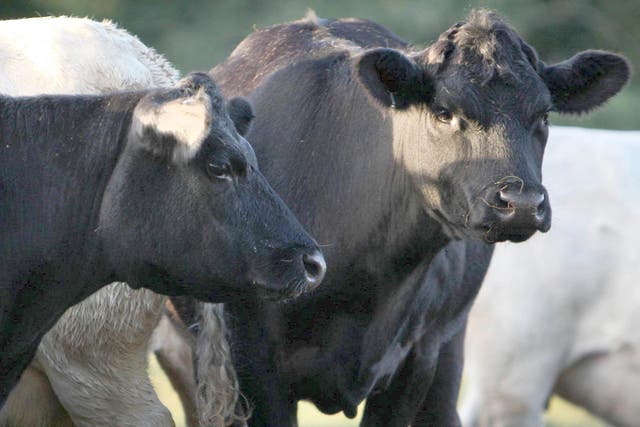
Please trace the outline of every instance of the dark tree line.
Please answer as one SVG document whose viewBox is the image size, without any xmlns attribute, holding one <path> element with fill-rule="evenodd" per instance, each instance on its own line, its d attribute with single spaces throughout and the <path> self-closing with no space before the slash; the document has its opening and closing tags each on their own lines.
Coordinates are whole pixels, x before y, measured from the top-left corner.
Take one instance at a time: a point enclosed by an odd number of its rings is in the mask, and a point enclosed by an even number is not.
<svg viewBox="0 0 640 427">
<path fill-rule="evenodd" d="M 568 57 L 577 51 L 590 48 L 606 49 L 624 53 L 637 68 L 640 63 L 640 0 L 488 0 L 484 1 L 452 0 L 445 2 L 432 0 L 353 0 L 348 2 L 332 0 L 308 0 L 304 2 L 289 0 L 193 0 L 188 2 L 160 0 L 105 0 L 98 2 L 87 0 L 5 0 L 0 3 L 0 17 L 4 19 L 63 14 L 113 20 L 140 37 L 145 43 L 155 47 L 183 71 L 205 70 L 226 57 L 237 43 L 256 27 L 260 27 L 303 17 L 310 6 L 322 17 L 355 16 L 370 19 L 385 25 L 406 39 L 418 45 L 426 44 L 433 40 L 450 25 L 464 18 L 472 8 L 483 7 L 497 10 L 535 47 L 546 62 L 554 62 Z M 558 118 L 551 121 L 589 126 L 640 129 L 640 116 L 636 113 L 640 94 L 640 85 L 635 79 L 631 86 L 605 109 L 588 120 L 567 122 Z"/>
</svg>

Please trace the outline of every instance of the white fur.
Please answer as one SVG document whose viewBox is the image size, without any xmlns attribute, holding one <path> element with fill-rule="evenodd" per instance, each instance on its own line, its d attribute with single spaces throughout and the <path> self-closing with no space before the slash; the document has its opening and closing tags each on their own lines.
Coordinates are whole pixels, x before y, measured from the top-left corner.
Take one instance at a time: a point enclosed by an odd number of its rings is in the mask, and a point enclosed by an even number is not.
<svg viewBox="0 0 640 427">
<path fill-rule="evenodd" d="M 105 93 L 111 91 L 141 89 L 157 86 L 173 86 L 180 74 L 164 57 L 142 43 L 137 38 L 109 21 L 98 22 L 85 18 L 61 17 L 46 17 L 0 21 L 0 93 L 19 95 L 34 95 L 44 93 L 63 93 L 82 94 Z"/>
<path fill-rule="evenodd" d="M 549 190 L 553 219 L 551 230 L 524 243 L 498 245 L 487 277 L 471 313 L 467 335 L 465 360 L 467 391 L 461 413 L 465 426 L 541 426 L 545 403 L 554 390 L 618 425 L 636 426 L 640 415 L 640 402 L 633 391 L 640 383 L 640 278 L 640 251 L 638 241 L 640 234 L 640 131 L 627 132 L 555 127 L 551 129 L 543 169 L 543 182 Z"/>
<path fill-rule="evenodd" d="M 70 425 L 72 419 L 74 426 L 174 426 L 169 412 L 158 400 L 147 375 L 147 353 L 151 335 L 159 320 L 165 298 L 146 290 L 133 290 L 123 283 L 116 283 L 103 289 L 67 311 L 52 330 L 44 337 L 34 361 L 28 369 L 0 412 L 0 425 L 43 426 Z M 180 74 L 160 55 L 140 42 L 137 38 L 107 21 L 100 23 L 88 19 L 64 17 L 0 21 L 0 93 L 11 95 L 29 95 L 47 93 L 92 94 L 112 91 L 174 86 Z M 227 394 L 227 384 L 212 384 L 212 388 L 218 386 Z M 220 348 L 229 349 L 223 342 Z M 218 337 L 224 341 L 224 333 Z"/>
<path fill-rule="evenodd" d="M 175 146 L 171 147 L 172 153 L 172 160 L 177 163 L 186 163 L 196 155 L 209 131 L 211 120 L 211 104 L 207 94 L 202 89 L 192 96 L 185 98 L 180 98 L 159 104 L 155 108 L 142 111 L 137 107 L 134 114 L 130 132 L 141 137 L 149 127 L 161 135 L 171 135 L 175 141 Z M 154 152 L 165 152 L 167 147 L 160 147 L 150 146 L 146 143 L 146 147 Z M 159 141 L 152 141 L 151 144 L 157 144 Z"/>
</svg>

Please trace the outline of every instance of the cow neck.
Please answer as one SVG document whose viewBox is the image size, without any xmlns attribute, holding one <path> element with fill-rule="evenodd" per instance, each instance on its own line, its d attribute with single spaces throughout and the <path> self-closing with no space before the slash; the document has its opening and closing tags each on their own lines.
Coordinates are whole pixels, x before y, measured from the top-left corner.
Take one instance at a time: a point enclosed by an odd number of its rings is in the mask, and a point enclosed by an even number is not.
<svg viewBox="0 0 640 427">
<path fill-rule="evenodd" d="M 74 271 L 83 287 L 88 286 L 92 288 L 83 289 L 82 293 L 91 293 L 99 286 L 112 282 L 113 276 L 106 265 L 96 230 L 98 226 L 100 208 L 105 190 L 116 166 L 118 160 L 124 151 L 132 112 L 139 95 L 130 94 L 104 97 L 79 98 L 77 105 L 72 102 L 62 104 L 66 112 L 56 111 L 56 115 L 65 114 L 63 125 L 59 135 L 59 152 L 65 163 L 62 169 L 65 175 L 59 178 L 65 210 L 60 220 L 64 235 L 73 236 L 74 243 L 67 258 L 78 261 Z"/>
<path fill-rule="evenodd" d="M 98 265 L 102 264 L 102 268 L 109 277 L 106 284 L 114 280 L 114 274 L 105 263 L 106 258 L 101 245 L 97 238 L 99 234 L 95 232 L 98 226 L 101 207 L 106 188 L 111 179 L 117 164 L 126 149 L 133 112 L 138 96 L 124 109 L 105 114 L 104 119 L 107 125 L 101 127 L 99 136 L 89 148 L 90 154 L 90 162 L 95 169 L 94 179 L 95 189 L 89 200 L 91 200 L 89 215 L 90 219 L 87 240 L 89 253 L 94 253 L 94 262 Z"/>
<path fill-rule="evenodd" d="M 15 381 L 36 350 L 39 340 L 67 308 L 112 281 L 112 276 L 100 258 L 100 247 L 95 237 L 98 209 L 102 194 L 124 145 L 125 129 L 128 125 L 126 109 L 103 98 L 87 97 L 40 97 L 36 98 L 0 98 L 0 131 L 6 154 L 1 160 L 15 169 L 8 177 L 15 178 L 13 185 L 29 194 L 17 201 L 30 209 L 28 217 L 23 216 L 16 221 L 20 226 L 15 230 L 24 241 L 14 249 L 32 257 L 24 262 L 19 259 L 14 266 L 19 269 L 10 283 L 3 283 L 1 323 L 11 318 L 11 323 L 20 327 L 7 327 L 0 334 L 0 344 L 5 351 L 0 360 L 0 377 Z M 4 385 L 0 380 L 0 401 Z"/>
<path fill-rule="evenodd" d="M 426 262 L 451 240 L 444 235 L 441 225 L 428 213 L 424 195 L 416 185 L 412 172 L 407 167 L 403 158 L 401 145 L 409 138 L 415 139 L 415 135 L 405 135 L 405 131 L 402 126 L 396 126 L 399 114 L 405 115 L 410 113 L 390 111 L 389 115 L 392 126 L 392 141 L 386 141 L 387 145 L 392 145 L 394 162 L 393 167 L 392 179 L 387 183 L 387 188 L 381 186 L 380 190 L 387 194 L 387 203 L 381 214 L 381 220 L 376 230 L 379 236 L 380 248 L 369 262 L 370 268 L 380 265 L 384 271 L 380 271 L 386 281 L 391 280 L 401 280 L 420 264 Z M 406 121 L 406 116 L 401 119 Z"/>
<path fill-rule="evenodd" d="M 396 145 L 403 135 L 396 135 L 401 131 L 394 123 L 397 112 L 377 104 L 351 76 L 351 79 L 338 78 L 323 80 L 323 87 L 314 87 L 313 98 L 332 101 L 313 102 L 314 109 L 307 108 L 304 101 L 299 101 L 303 112 L 312 111 L 313 115 L 302 115 L 304 123 L 321 123 L 304 128 L 304 139 L 296 135 L 290 139 L 296 141 L 302 139 L 315 150 L 314 156 L 298 156 L 294 169 L 290 160 L 286 163 L 278 163 L 281 159 L 263 148 L 260 132 L 273 125 L 257 123 L 255 144 L 260 157 L 267 160 L 261 164 L 265 173 L 305 225 L 309 227 L 321 245 L 326 245 L 325 250 L 330 268 L 325 284 L 317 292 L 351 293 L 362 287 L 365 293 L 372 279 L 381 284 L 400 280 L 427 257 L 432 256 L 448 242 L 442 234 L 440 225 L 425 213 L 424 200 L 402 158 L 397 155 Z M 338 63 L 331 68 L 336 75 L 344 77 L 345 73 L 338 67 L 348 67 L 348 63 Z M 344 286 L 344 276 L 353 278 L 353 286 Z M 305 183 L 307 189 L 300 185 L 290 186 L 290 182 Z M 279 173 L 287 169 L 286 183 Z M 315 180 L 304 179 L 311 175 Z"/>
</svg>

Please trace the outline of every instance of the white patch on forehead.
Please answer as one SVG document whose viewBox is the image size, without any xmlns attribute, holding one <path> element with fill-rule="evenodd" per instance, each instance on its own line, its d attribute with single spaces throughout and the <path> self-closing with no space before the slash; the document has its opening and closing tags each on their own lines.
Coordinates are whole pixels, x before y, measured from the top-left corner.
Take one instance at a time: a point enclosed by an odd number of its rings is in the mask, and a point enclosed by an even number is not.
<svg viewBox="0 0 640 427">
<path fill-rule="evenodd" d="M 173 154 L 173 160 L 177 162 L 186 162 L 193 158 L 200 148 L 209 131 L 210 121 L 210 115 L 209 108 L 210 104 L 206 95 L 199 97 L 197 94 L 194 98 L 180 99 L 164 104 L 158 113 L 157 120 L 157 128 L 160 133 L 167 134 L 173 134 L 177 141 Z"/>
<path fill-rule="evenodd" d="M 172 160 L 177 163 L 186 163 L 196 155 L 209 132 L 212 117 L 211 110 L 211 102 L 205 91 L 201 90 L 189 98 L 180 98 L 160 104 L 144 113 L 134 115 L 132 130 L 136 136 L 143 137 L 145 129 L 152 128 L 156 134 L 163 136 L 173 136 L 176 145 L 173 147 Z M 158 147 L 149 147 L 153 152 L 165 151 L 166 147 L 156 146 Z"/>
</svg>

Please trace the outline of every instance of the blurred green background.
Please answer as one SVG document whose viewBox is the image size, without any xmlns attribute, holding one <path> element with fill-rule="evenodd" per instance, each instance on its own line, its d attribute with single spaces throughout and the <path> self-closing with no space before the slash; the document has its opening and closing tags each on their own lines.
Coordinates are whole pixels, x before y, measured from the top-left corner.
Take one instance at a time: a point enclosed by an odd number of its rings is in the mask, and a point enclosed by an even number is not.
<svg viewBox="0 0 640 427">
<path fill-rule="evenodd" d="M 610 50 L 625 54 L 636 69 L 640 66 L 640 0 L 582 0 L 568 1 L 540 0 L 445 1 L 427 0 L 354 0 L 350 1 L 312 0 L 303 1 L 273 0 L 243 0 L 225 1 L 203 0 L 181 1 L 146 0 L 26 0 L 22 1 L 0 0 L 0 19 L 55 15 L 87 16 L 96 19 L 110 19 L 141 38 L 143 42 L 161 52 L 183 72 L 208 69 L 225 58 L 242 39 L 255 28 L 301 18 L 310 7 L 321 17 L 338 17 L 353 16 L 370 19 L 382 24 L 416 45 L 426 45 L 451 25 L 465 17 L 472 8 L 483 7 L 499 11 L 537 51 L 546 63 L 562 61 L 580 50 L 596 48 Z M 552 117 L 551 123 L 617 129 L 640 129 L 640 79 L 635 76 L 630 86 L 605 107 L 594 114 L 579 118 Z M 548 427 L 603 427 L 603 423 L 555 397 L 546 418 Z M 302 427 L 355 426 L 357 421 L 338 416 L 328 417 L 320 415 L 310 404 L 300 405 L 300 423 Z M 178 426 L 185 425 L 178 400 L 152 357 L 150 370 L 162 399 L 174 412 Z"/>
<path fill-rule="evenodd" d="M 320 16 L 325 18 L 350 16 L 371 19 L 388 27 L 402 37 L 417 45 L 426 45 L 452 24 L 464 18 L 472 8 L 483 7 L 499 11 L 539 53 L 544 62 L 551 63 L 563 60 L 580 50 L 595 48 L 611 50 L 625 54 L 637 70 L 640 65 L 640 0 L 495 0 L 485 1 L 451 0 L 444 1 L 430 0 L 309 0 L 303 1 L 281 0 L 203 0 L 181 1 L 155 0 L 22 0 L 1 0 L 0 15 L 3 19 L 32 16 L 61 15 L 88 16 L 97 19 L 109 18 L 140 37 L 142 41 L 163 53 L 182 71 L 207 70 L 225 58 L 252 29 L 300 18 L 311 8 Z M 631 85 L 604 108 L 589 116 L 578 118 L 552 117 L 551 123 L 617 129 L 640 129 L 640 81 L 636 76 Z"/>
</svg>

